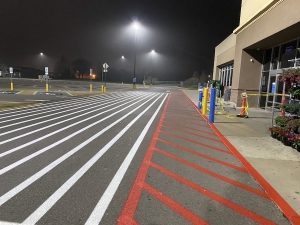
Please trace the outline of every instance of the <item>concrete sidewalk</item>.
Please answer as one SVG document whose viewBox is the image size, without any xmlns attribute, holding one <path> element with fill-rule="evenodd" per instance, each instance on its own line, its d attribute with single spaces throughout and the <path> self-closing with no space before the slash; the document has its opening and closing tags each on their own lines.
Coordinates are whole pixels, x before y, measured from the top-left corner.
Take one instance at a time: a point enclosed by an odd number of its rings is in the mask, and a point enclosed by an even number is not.
<svg viewBox="0 0 300 225">
<path fill-rule="evenodd" d="M 283 198 L 299 215 L 300 213 L 300 153 L 291 147 L 284 146 L 282 143 L 270 137 L 270 134 L 268 128 L 271 124 L 271 120 L 272 116 L 270 112 L 267 112 L 261 109 L 249 109 L 249 118 L 244 119 L 233 116 L 228 118 L 228 115 L 215 115 L 215 122 L 214 124 L 219 130 L 228 140 L 264 178 Z M 198 105 L 198 90 L 189 90 L 181 89 L 195 105 Z M 235 110 L 229 109 L 229 114 L 239 114 L 239 109 Z"/>
</svg>

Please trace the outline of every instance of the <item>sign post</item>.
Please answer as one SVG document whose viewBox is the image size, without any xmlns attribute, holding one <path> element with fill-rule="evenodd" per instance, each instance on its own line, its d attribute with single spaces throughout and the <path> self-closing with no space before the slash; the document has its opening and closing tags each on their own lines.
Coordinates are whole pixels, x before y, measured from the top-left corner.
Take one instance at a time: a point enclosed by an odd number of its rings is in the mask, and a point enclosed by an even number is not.
<svg viewBox="0 0 300 225">
<path fill-rule="evenodd" d="M 13 86 L 12 77 L 13 71 L 13 67 L 9 67 L 9 71 L 11 76 L 10 89 L 13 90 Z"/>
<path fill-rule="evenodd" d="M 93 69 L 90 69 L 90 92 L 92 92 L 92 79 Z"/>
<path fill-rule="evenodd" d="M 48 67 L 45 67 L 45 71 L 46 81 L 46 91 L 47 93 L 49 89 L 48 86 L 49 88 L 48 81 Z"/>
<path fill-rule="evenodd" d="M 107 70 L 109 66 L 108 65 L 106 62 L 103 64 L 103 71 L 105 74 L 105 79 L 104 92 L 106 92 L 106 74 L 108 70 Z M 103 76 L 102 78 L 102 84 L 103 82 Z"/>
</svg>

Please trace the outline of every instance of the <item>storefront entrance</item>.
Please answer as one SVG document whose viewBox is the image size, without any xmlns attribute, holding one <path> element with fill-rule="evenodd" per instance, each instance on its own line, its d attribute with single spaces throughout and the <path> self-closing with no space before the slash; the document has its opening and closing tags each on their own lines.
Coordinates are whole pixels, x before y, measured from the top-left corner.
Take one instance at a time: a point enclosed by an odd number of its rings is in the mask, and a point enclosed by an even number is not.
<svg viewBox="0 0 300 225">
<path fill-rule="evenodd" d="M 278 78 L 282 73 L 282 69 L 277 69 L 279 70 L 271 70 L 267 73 L 263 73 L 261 83 L 261 93 L 260 97 L 259 106 L 266 109 L 275 106 L 275 107 L 281 104 L 282 97 L 281 95 L 283 92 L 284 88 L 284 84 L 281 82 L 279 82 Z"/>
</svg>

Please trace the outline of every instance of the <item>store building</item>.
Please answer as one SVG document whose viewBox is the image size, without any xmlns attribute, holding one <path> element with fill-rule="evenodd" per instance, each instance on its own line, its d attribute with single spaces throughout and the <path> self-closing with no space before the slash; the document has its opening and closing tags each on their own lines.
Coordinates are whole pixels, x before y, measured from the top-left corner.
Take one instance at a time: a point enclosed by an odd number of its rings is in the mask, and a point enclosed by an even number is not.
<svg viewBox="0 0 300 225">
<path fill-rule="evenodd" d="M 283 88 L 283 84 L 276 79 L 282 72 L 282 68 L 296 67 L 300 67 L 300 0 L 242 0 L 240 23 L 233 33 L 215 48 L 214 69 L 213 78 L 220 81 L 226 88 L 231 88 L 231 93 L 230 100 L 238 105 L 241 105 L 241 93 L 246 89 L 248 94 L 257 94 L 257 97 L 251 99 L 250 106 L 255 107 L 269 107 L 272 103 L 274 97 L 268 96 L 272 88 L 272 83 L 276 83 L 276 93 L 282 93 Z M 275 100 L 280 103 L 281 97 L 277 96 Z"/>
</svg>

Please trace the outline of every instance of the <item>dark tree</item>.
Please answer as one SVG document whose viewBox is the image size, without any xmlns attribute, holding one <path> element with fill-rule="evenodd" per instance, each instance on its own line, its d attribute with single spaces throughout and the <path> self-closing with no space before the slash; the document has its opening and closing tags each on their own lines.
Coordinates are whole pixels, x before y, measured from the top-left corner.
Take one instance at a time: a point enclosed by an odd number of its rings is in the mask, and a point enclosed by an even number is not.
<svg viewBox="0 0 300 225">
<path fill-rule="evenodd" d="M 65 78 L 70 78 L 70 70 L 67 66 L 67 61 L 64 55 L 63 56 L 62 55 L 60 59 L 55 65 L 54 72 L 60 76 L 60 77 Z"/>
<path fill-rule="evenodd" d="M 77 58 L 79 59 L 75 59 L 72 63 L 72 68 L 75 74 L 78 74 L 83 79 L 84 74 L 88 74 L 89 72 L 89 71 L 91 64 L 90 62 L 82 58 Z"/>
</svg>

